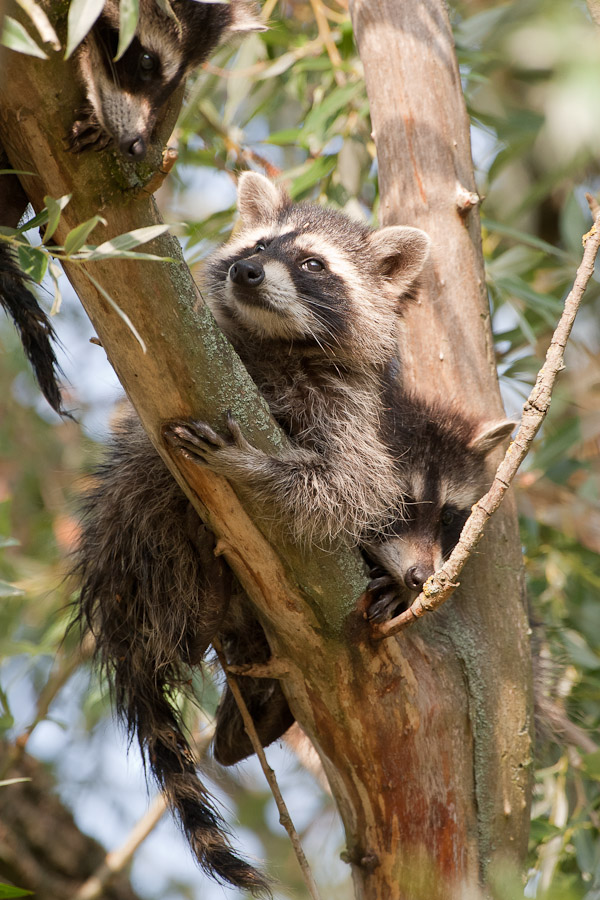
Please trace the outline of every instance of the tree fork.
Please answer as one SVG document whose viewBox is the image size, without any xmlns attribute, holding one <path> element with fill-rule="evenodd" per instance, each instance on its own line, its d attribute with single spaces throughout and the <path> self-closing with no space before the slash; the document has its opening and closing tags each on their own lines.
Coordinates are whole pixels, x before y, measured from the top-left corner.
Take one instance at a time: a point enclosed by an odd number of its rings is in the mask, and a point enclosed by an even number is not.
<svg viewBox="0 0 600 900">
<path fill-rule="evenodd" d="M 474 560 L 460 596 L 430 622 L 418 623 L 410 634 L 374 645 L 355 601 L 366 584 L 357 554 L 313 552 L 306 558 L 275 533 L 267 541 L 225 481 L 184 461 L 173 461 L 160 442 L 160 426 L 165 419 L 194 415 L 222 428 L 227 408 L 233 410 L 249 439 L 265 450 L 277 448 L 278 432 L 258 394 L 199 299 L 187 268 L 163 263 L 106 260 L 89 270 L 138 328 L 148 348 L 146 355 L 123 321 L 88 280 L 82 265 L 66 269 L 90 316 L 110 360 L 153 441 L 205 520 L 213 527 L 225 555 L 255 605 L 276 657 L 289 666 L 281 681 L 296 716 L 317 746 L 344 822 L 357 899 L 376 900 L 463 899 L 465 886 L 475 887 L 491 856 L 521 860 L 526 835 L 529 794 L 528 672 L 527 625 L 520 598 L 520 563 L 513 519 L 496 527 L 486 546 L 499 548 L 504 568 L 489 558 Z M 20 180 L 36 210 L 46 195 L 74 194 L 55 237 L 59 243 L 70 228 L 99 211 L 108 222 L 91 236 L 97 241 L 160 220 L 153 201 L 142 189 L 160 163 L 160 152 L 138 167 L 118 161 L 112 152 L 74 157 L 64 153 L 62 140 L 80 98 L 69 66 L 55 53 L 46 63 L 6 51 L 0 89 L 0 139 L 14 167 L 37 172 Z M 409 373 L 419 367 L 483 400 L 482 388 L 470 389 L 478 374 L 498 404 L 488 332 L 482 333 L 483 291 L 474 213 L 465 213 L 468 232 L 456 209 L 456 176 L 453 172 L 454 222 L 443 207 L 447 193 L 434 194 L 429 218 L 422 194 L 431 190 L 431 173 L 423 169 L 400 186 L 406 218 L 401 217 L 391 186 L 400 182 L 385 174 L 405 158 L 382 124 L 377 136 L 385 223 L 406 221 L 428 229 L 435 241 L 436 333 L 445 343 L 445 366 L 437 366 L 426 337 L 432 333 L 423 305 L 410 314 L 411 350 L 404 351 Z M 369 46 L 367 13 L 357 4 L 354 17 L 376 123 L 379 113 L 370 73 L 381 50 Z M 427 2 L 414 12 L 383 3 L 377 15 L 420 17 L 426 9 L 436 11 L 435 22 L 447 23 L 444 12 Z M 424 95 L 433 83 L 424 79 L 411 101 L 416 107 L 413 131 L 428 123 Z M 449 343 L 446 305 L 470 342 L 468 353 Z M 457 291 L 458 274 L 441 269 L 440 259 L 452 260 L 448 242 L 460 240 L 463 253 L 457 258 L 462 290 Z M 400 42 L 392 60 L 386 37 L 386 65 L 404 65 L 406 26 L 393 25 Z M 152 244 L 151 251 L 181 259 L 176 241 L 165 236 Z M 447 69 L 456 68 L 450 38 L 439 26 L 449 54 Z M 176 113 L 171 108 L 161 132 L 165 138 Z M 460 181 L 469 190 L 470 159 Z"/>
</svg>

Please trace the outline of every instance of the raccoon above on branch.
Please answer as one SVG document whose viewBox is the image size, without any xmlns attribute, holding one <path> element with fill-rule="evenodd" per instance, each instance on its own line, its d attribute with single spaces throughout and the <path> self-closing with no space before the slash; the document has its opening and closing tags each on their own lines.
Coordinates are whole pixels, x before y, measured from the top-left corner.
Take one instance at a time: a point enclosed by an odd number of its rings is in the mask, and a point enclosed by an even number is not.
<svg viewBox="0 0 600 900">
<path fill-rule="evenodd" d="M 226 3 L 168 0 L 172 12 L 169 16 L 155 0 L 140 0 L 138 21 L 134 37 L 124 54 L 116 60 L 119 38 L 120 6 L 118 0 L 106 0 L 99 16 L 75 52 L 77 72 L 85 97 L 67 137 L 70 148 L 75 153 L 90 149 L 100 150 L 113 146 L 128 159 L 140 160 L 145 156 L 161 112 L 169 98 L 191 71 L 199 66 L 223 39 L 234 33 L 266 30 L 251 0 L 232 0 Z M 59 384 L 60 371 L 53 346 L 54 330 L 47 315 L 34 296 L 10 246 L 0 240 L 0 304 L 15 323 L 41 391 L 52 408 L 60 415 L 65 415 Z M 0 175 L 0 225 L 15 228 L 26 210 L 28 201 L 15 175 Z M 8 168 L 3 153 L 0 147 L 0 168 Z"/>
<path fill-rule="evenodd" d="M 383 443 L 379 433 L 384 380 L 394 363 L 399 315 L 426 261 L 430 240 L 420 230 L 394 226 L 374 231 L 340 213 L 308 204 L 293 205 L 285 193 L 257 173 L 240 176 L 238 199 L 241 223 L 233 238 L 207 262 L 207 301 L 289 440 L 276 458 L 250 448 L 233 422 L 234 444 L 192 421 L 167 423 L 164 433 L 173 451 L 196 455 L 198 440 L 209 441 L 212 467 L 227 470 L 238 489 L 259 501 L 264 522 L 274 518 L 300 540 L 350 537 L 355 544 L 365 527 L 385 522 L 390 506 L 401 506 L 400 467 Z M 95 634 L 99 656 L 113 686 L 117 709 L 138 741 L 153 773 L 171 801 L 202 867 L 219 880 L 255 891 L 265 888 L 261 877 L 232 851 L 194 769 L 193 755 L 171 693 L 188 682 L 188 666 L 200 665 L 212 637 L 218 635 L 230 664 L 267 662 L 270 648 L 251 605 L 222 562 L 214 558 L 209 534 L 159 457 L 135 416 L 129 413 L 117 427 L 109 455 L 96 474 L 94 487 L 86 498 L 76 574 L 81 587 L 80 617 Z M 294 722 L 278 682 L 246 678 L 242 685 L 261 740 L 268 745 Z M 215 755 L 222 762 L 233 763 L 252 752 L 228 691 L 217 713 Z"/>
</svg>

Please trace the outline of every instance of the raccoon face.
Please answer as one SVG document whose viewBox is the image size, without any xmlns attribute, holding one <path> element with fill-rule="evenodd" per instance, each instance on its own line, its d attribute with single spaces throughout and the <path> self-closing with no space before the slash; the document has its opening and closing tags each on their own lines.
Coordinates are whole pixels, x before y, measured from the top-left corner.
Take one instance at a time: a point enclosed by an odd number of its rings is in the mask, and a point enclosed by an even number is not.
<svg viewBox="0 0 600 900">
<path fill-rule="evenodd" d="M 244 173 L 240 178 L 238 196 L 240 224 L 233 237 L 209 262 L 207 272 L 210 298 L 216 317 L 227 333 L 234 323 L 259 337 L 316 344 L 327 355 L 343 358 L 358 351 L 363 359 L 370 353 L 377 364 L 394 353 L 399 300 L 421 271 L 428 253 L 429 239 L 422 231 L 409 228 L 387 228 L 375 232 L 337 212 L 308 204 L 293 204 L 284 192 L 256 173 Z"/>
<path fill-rule="evenodd" d="M 403 438 L 412 442 L 401 453 L 398 438 L 394 447 L 395 454 L 402 457 L 402 486 L 406 492 L 403 518 L 397 519 L 386 534 L 364 544 L 368 556 L 380 566 L 389 577 L 379 580 L 383 589 L 381 596 L 376 595 L 369 611 L 370 619 L 380 622 L 392 617 L 400 607 L 407 606 L 429 578 L 439 569 L 458 543 L 462 529 L 474 505 L 488 488 L 486 459 L 489 453 L 511 433 L 516 423 L 508 421 L 473 423 L 455 411 L 447 412 L 445 418 L 437 407 L 429 408 L 425 405 L 416 424 L 403 432 Z M 417 401 L 408 399 L 409 407 Z"/>
<path fill-rule="evenodd" d="M 118 45 L 119 5 L 115 0 L 107 0 L 102 13 L 78 52 L 79 65 L 89 105 L 74 124 L 71 135 L 71 149 L 78 152 L 93 145 L 99 150 L 113 141 L 123 155 L 138 160 L 145 156 L 161 108 L 186 75 L 206 58 L 226 31 L 264 30 L 264 26 L 251 15 L 243 0 L 233 0 L 229 3 L 198 2 L 194 0 L 171 0 L 172 16 L 165 15 L 155 0 L 141 0 L 138 26 L 132 42 L 119 60 L 115 60 Z"/>
</svg>

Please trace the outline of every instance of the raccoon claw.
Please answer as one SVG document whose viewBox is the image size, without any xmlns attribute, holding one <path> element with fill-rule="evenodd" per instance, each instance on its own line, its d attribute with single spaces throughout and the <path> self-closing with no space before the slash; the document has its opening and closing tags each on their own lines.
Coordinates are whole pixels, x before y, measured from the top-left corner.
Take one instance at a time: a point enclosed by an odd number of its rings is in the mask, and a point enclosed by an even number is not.
<svg viewBox="0 0 600 900">
<path fill-rule="evenodd" d="M 387 573 L 382 575 L 378 574 L 381 570 L 376 569 L 371 573 L 377 576 L 371 578 L 366 590 L 374 597 L 366 613 L 367 618 L 371 623 L 382 624 L 395 616 L 404 604 L 399 594 L 399 586 L 393 577 Z"/>
<path fill-rule="evenodd" d="M 228 442 L 224 439 L 206 423 L 200 421 L 191 420 L 187 421 L 174 421 L 163 426 L 162 435 L 167 444 L 180 452 L 189 459 L 204 465 L 210 465 L 212 456 L 215 452 L 228 446 Z"/>
<path fill-rule="evenodd" d="M 227 413 L 227 427 L 237 447 L 244 451 L 252 453 L 256 452 L 254 447 L 250 444 L 244 436 L 237 421 L 234 417 L 230 410 Z"/>
<path fill-rule="evenodd" d="M 370 623 L 381 624 L 395 617 L 401 609 L 403 604 L 395 591 L 390 591 L 382 596 L 372 603 L 367 612 L 367 617 Z"/>
</svg>

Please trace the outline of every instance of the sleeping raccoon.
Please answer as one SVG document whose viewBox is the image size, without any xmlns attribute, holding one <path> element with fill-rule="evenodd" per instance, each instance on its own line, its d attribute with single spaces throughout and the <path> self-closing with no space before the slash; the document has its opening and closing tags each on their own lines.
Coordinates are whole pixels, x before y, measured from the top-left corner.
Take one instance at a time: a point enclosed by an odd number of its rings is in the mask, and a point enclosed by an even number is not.
<svg viewBox="0 0 600 900">
<path fill-rule="evenodd" d="M 140 0 L 138 25 L 133 40 L 121 58 L 116 60 L 119 37 L 119 0 L 107 0 L 99 17 L 77 52 L 77 62 L 87 101 L 80 111 L 71 131 L 70 146 L 75 153 L 89 148 L 100 150 L 113 143 L 124 156 L 139 160 L 145 156 L 160 110 L 186 76 L 203 62 L 225 36 L 238 32 L 263 31 L 265 27 L 256 16 L 254 7 L 250 0 L 231 0 L 224 2 L 193 0 L 166 0 L 171 15 L 155 0 Z"/>
<path fill-rule="evenodd" d="M 77 51 L 76 61 L 87 99 L 70 131 L 69 143 L 71 150 L 102 149 L 113 143 L 125 157 L 138 160 L 145 155 L 161 108 L 186 76 L 203 62 L 223 37 L 232 33 L 264 29 L 250 0 L 235 0 L 219 3 L 196 0 L 165 0 L 173 14 L 169 15 L 156 0 L 141 0 L 135 37 L 122 57 L 115 62 L 118 43 L 119 0 L 106 0 L 101 15 Z M 58 414 L 65 415 L 58 383 L 60 372 L 53 347 L 54 331 L 48 318 L 32 292 L 11 248 L 0 240 L 0 304 L 14 321 L 44 397 Z M 0 176 L 0 225 L 15 227 L 26 210 L 28 201 L 15 175 Z M 0 160 L 5 156 L 0 147 Z"/>
<path fill-rule="evenodd" d="M 377 574 L 370 586 L 374 599 L 368 614 L 373 622 L 384 622 L 409 604 L 421 590 L 425 581 L 439 569 L 455 547 L 472 507 L 487 491 L 490 481 L 486 463 L 488 455 L 509 436 L 517 423 L 506 420 L 483 420 L 469 417 L 455 407 L 425 401 L 413 394 L 405 394 L 397 384 L 391 387 L 386 402 L 387 411 L 383 429 L 389 449 L 401 460 L 400 482 L 404 495 L 402 507 L 389 533 L 366 535 L 362 543 L 365 553 L 384 571 Z"/>
<path fill-rule="evenodd" d="M 232 239 L 210 259 L 207 268 L 208 302 L 289 439 L 278 459 L 258 452 L 245 443 L 232 422 L 235 447 L 201 423 L 167 423 L 164 434 L 171 445 L 195 455 L 199 441 L 208 441 L 218 467 L 260 500 L 268 514 L 293 523 L 292 530 L 300 540 L 346 535 L 356 542 L 362 529 L 384 519 L 392 496 L 398 500 L 398 469 L 379 437 L 382 378 L 395 353 L 398 313 L 426 260 L 429 239 L 417 229 L 394 227 L 373 231 L 333 211 L 305 204 L 295 205 L 263 176 L 248 172 L 239 178 L 240 225 Z M 155 451 L 133 412 L 116 429 L 109 455 L 96 474 L 95 485 L 86 499 L 76 575 L 81 586 L 80 619 L 88 624 L 96 638 L 99 655 L 113 685 L 117 710 L 137 739 L 155 777 L 166 792 L 202 867 L 217 879 L 253 891 L 265 889 L 261 876 L 232 851 L 195 771 L 193 755 L 171 693 L 189 680 L 188 666 L 199 665 L 213 636 L 218 633 L 230 663 L 264 662 L 270 655 L 268 643 L 248 601 L 223 563 L 214 559 L 210 536 Z M 294 722 L 278 682 L 244 678 L 242 684 L 262 742 L 267 745 Z M 252 752 L 243 731 L 237 731 L 232 697 L 226 692 L 217 716 L 216 758 L 229 765 Z"/>
<path fill-rule="evenodd" d="M 486 463 L 487 455 L 509 436 L 516 423 L 505 420 L 482 420 L 468 417 L 455 407 L 429 402 L 404 390 L 398 380 L 397 366 L 391 365 L 387 374 L 381 423 L 383 436 L 391 453 L 399 461 L 398 496 L 392 523 L 362 535 L 361 548 L 372 568 L 372 579 L 368 588 L 372 601 L 367 614 L 370 620 L 378 623 L 386 621 L 408 605 L 420 591 L 427 578 L 435 572 L 455 547 L 472 506 L 487 490 L 490 481 Z M 279 683 L 243 678 L 240 683 L 251 695 L 255 718 L 262 723 L 268 723 L 272 734 L 279 725 L 280 734 L 291 725 L 293 717 Z M 217 732 L 219 752 L 226 763 L 236 762 L 253 751 L 244 729 L 242 718 L 231 696 L 226 694 L 222 704 L 224 710 Z"/>
</svg>

